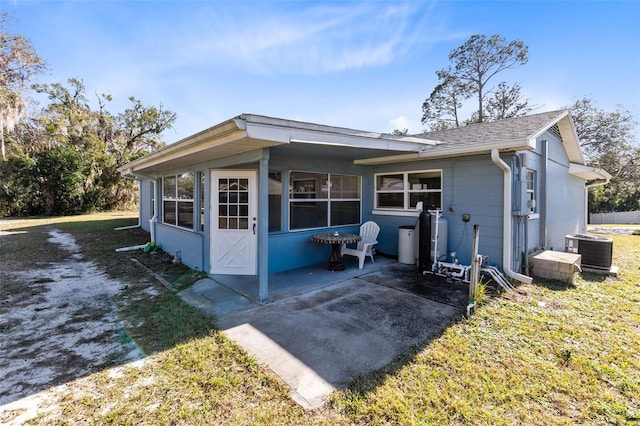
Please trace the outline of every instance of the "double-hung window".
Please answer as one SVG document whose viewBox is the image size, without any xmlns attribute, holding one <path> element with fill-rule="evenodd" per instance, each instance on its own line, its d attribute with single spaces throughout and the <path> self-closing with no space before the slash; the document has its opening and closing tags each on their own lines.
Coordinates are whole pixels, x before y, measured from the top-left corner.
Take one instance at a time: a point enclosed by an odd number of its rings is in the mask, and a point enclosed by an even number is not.
<svg viewBox="0 0 640 426">
<path fill-rule="evenodd" d="M 190 172 L 177 175 L 167 176 L 163 177 L 163 223 L 185 228 L 193 229 L 194 225 L 194 173 Z"/>
<path fill-rule="evenodd" d="M 289 198 L 289 208 L 290 230 L 308 229 L 334 226 L 360 224 L 361 215 L 361 182 L 359 176 L 328 173 L 320 173 L 297 171 L 290 171 Z"/>
<path fill-rule="evenodd" d="M 375 208 L 383 210 L 411 210 L 416 208 L 418 202 L 422 201 L 425 208 L 430 209 L 440 209 L 442 205 L 442 170 L 425 170 L 423 171 L 413 171 L 392 173 L 376 174 L 375 177 L 376 186 L 375 195 Z"/>
<path fill-rule="evenodd" d="M 536 208 L 536 175 L 534 170 L 526 170 L 526 178 L 527 196 L 528 206 L 527 206 L 529 213 L 536 213 L 537 209 Z"/>
</svg>

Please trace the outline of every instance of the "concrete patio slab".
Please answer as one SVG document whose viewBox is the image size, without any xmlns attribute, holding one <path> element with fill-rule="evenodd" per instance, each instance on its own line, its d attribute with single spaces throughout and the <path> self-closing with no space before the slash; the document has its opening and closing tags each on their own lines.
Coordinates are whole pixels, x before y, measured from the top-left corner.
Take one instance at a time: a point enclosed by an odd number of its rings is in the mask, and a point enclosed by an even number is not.
<svg viewBox="0 0 640 426">
<path fill-rule="evenodd" d="M 244 311 L 231 312 L 219 317 L 218 324 L 230 338 L 239 344 L 278 375 L 292 389 L 292 398 L 305 408 L 321 406 L 332 391 L 345 385 L 354 377 L 380 368 L 393 360 L 408 347 L 435 337 L 452 321 L 461 317 L 461 311 L 452 306 L 429 300 L 409 292 L 371 283 L 359 278 L 352 278 L 311 292 Z"/>
<path fill-rule="evenodd" d="M 199 280 L 190 287 L 180 292 L 179 295 L 185 302 L 199 309 L 208 315 L 214 315 L 217 317 L 234 311 L 251 309 L 260 305 L 233 290 L 209 278 L 204 278 Z"/>
</svg>

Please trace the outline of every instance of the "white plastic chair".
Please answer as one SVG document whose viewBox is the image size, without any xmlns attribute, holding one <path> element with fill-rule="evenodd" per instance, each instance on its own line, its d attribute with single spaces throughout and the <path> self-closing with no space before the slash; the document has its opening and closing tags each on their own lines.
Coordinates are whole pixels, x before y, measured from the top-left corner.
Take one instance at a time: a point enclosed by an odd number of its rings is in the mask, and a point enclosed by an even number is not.
<svg viewBox="0 0 640 426">
<path fill-rule="evenodd" d="M 378 243 L 377 239 L 380 229 L 379 225 L 371 220 L 362 224 L 360 228 L 360 233 L 361 239 L 357 244 L 356 248 L 349 248 L 346 244 L 342 244 L 341 251 L 342 256 L 349 255 L 358 257 L 359 261 L 359 269 L 363 269 L 364 263 L 366 256 L 370 257 L 373 263 L 375 263 L 372 251 L 372 247 Z"/>
</svg>

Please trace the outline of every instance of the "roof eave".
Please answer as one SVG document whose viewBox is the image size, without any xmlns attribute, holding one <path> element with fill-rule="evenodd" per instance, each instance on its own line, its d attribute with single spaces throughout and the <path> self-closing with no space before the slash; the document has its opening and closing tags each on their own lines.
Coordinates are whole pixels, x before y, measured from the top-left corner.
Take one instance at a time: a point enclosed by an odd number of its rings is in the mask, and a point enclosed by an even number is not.
<svg viewBox="0 0 640 426">
<path fill-rule="evenodd" d="M 600 184 L 605 184 L 609 182 L 612 177 L 606 170 L 574 163 L 570 163 L 569 168 L 569 174 L 578 177 L 587 181 L 594 181 L 603 182 Z"/>
<path fill-rule="evenodd" d="M 437 144 L 437 141 L 408 136 L 392 135 L 290 120 L 250 114 L 242 114 L 232 119 L 226 121 L 131 162 L 118 169 L 121 174 L 128 176 L 155 171 L 170 169 L 171 164 L 184 164 L 187 156 L 195 157 L 200 153 L 207 153 L 206 158 L 211 159 L 217 155 L 210 150 L 218 148 L 220 155 L 229 155 L 229 152 L 240 153 L 250 149 L 293 143 L 312 144 L 330 146 L 341 146 L 362 149 L 375 149 L 401 153 L 417 153 L 426 147 Z"/>
<path fill-rule="evenodd" d="M 496 142 L 489 144 L 479 144 L 475 146 L 463 145 L 465 146 L 454 146 L 448 147 L 444 144 L 432 149 L 426 149 L 419 153 L 421 158 L 432 158 L 455 157 L 477 155 L 490 153 L 494 148 L 501 152 L 509 152 L 525 150 L 531 150 L 536 148 L 536 144 L 535 139 L 528 139 L 522 140 L 513 140 Z"/>
<path fill-rule="evenodd" d="M 296 143 L 371 149 L 381 149 L 402 152 L 417 152 L 426 147 L 437 144 L 437 141 L 410 136 L 403 136 L 324 125 L 249 114 L 244 114 L 240 117 L 245 120 L 248 137 L 257 139 L 274 140 L 283 143 Z"/>
<path fill-rule="evenodd" d="M 195 150 L 199 150 L 206 149 L 210 142 L 222 138 L 227 144 L 229 140 L 238 139 L 246 135 L 244 123 L 236 118 L 233 118 L 190 136 L 126 164 L 117 169 L 123 175 L 132 175 L 139 169 L 152 167 L 156 165 L 184 155 Z"/>
<path fill-rule="evenodd" d="M 560 131 L 564 147 L 570 162 L 578 164 L 585 165 L 586 163 L 580 144 L 579 138 L 576 131 L 575 125 L 568 110 L 564 112 L 557 120 L 557 125 Z"/>
</svg>

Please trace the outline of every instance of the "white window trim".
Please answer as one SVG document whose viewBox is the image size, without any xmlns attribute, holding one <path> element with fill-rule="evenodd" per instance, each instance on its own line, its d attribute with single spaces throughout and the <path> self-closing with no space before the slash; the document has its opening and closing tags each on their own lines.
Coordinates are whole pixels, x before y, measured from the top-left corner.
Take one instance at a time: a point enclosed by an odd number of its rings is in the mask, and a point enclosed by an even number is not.
<svg viewBox="0 0 640 426">
<path fill-rule="evenodd" d="M 330 186 L 329 185 L 326 198 L 312 198 L 308 199 L 292 197 L 293 190 L 288 191 L 288 232 L 296 232 L 328 228 L 352 226 L 360 224 L 362 220 L 362 176 L 358 175 L 343 173 L 336 173 L 301 170 L 290 170 L 288 174 L 290 181 L 291 177 L 291 174 L 296 172 L 313 174 L 326 175 L 327 177 L 327 182 L 331 182 L 331 175 L 348 176 L 352 176 L 358 178 L 359 193 L 361 197 L 357 198 L 332 198 Z M 292 229 L 292 223 L 291 206 L 293 203 L 318 202 L 327 202 L 327 223 L 325 226 L 308 228 L 300 228 Z M 360 203 L 358 223 L 339 225 L 331 225 L 331 205 L 332 201 L 339 202 L 356 201 Z M 290 183 L 290 187 L 293 188 Z"/>
<path fill-rule="evenodd" d="M 537 174 L 535 170 L 531 169 L 526 169 L 526 180 L 527 186 L 526 184 L 527 200 L 527 211 L 530 218 L 534 215 L 538 214 L 537 201 Z M 529 176 L 530 172 L 532 175 L 532 180 L 531 180 L 533 188 L 529 190 L 528 182 L 529 184 Z M 535 204 L 534 208 L 530 208 L 529 205 L 530 200 L 533 200 Z"/>
<path fill-rule="evenodd" d="M 163 176 L 161 180 L 162 184 L 162 210 L 161 223 L 165 225 L 174 227 L 183 230 L 195 232 L 196 222 L 194 220 L 191 228 L 178 225 L 179 212 L 178 209 L 178 203 L 183 202 L 190 202 L 192 205 L 192 216 L 194 215 L 195 205 L 195 200 L 193 197 L 195 194 L 191 193 L 193 198 L 179 198 L 178 195 L 179 188 L 178 181 L 179 176 L 190 173 L 193 175 L 194 185 L 193 192 L 195 192 L 195 187 L 196 173 L 191 171 L 173 175 Z M 165 215 L 164 202 L 167 201 L 172 201 L 176 203 L 175 209 L 176 223 L 169 223 L 165 222 Z M 176 177 L 176 181 L 175 198 L 165 196 L 164 178 Z M 198 229 L 199 227 L 199 218 L 198 220 Z"/>
<path fill-rule="evenodd" d="M 374 174 L 374 208 L 372 211 L 373 214 L 395 216 L 415 216 L 417 210 L 410 205 L 410 193 L 431 193 L 440 192 L 440 208 L 442 207 L 443 199 L 443 189 L 444 185 L 443 178 L 443 169 L 427 169 L 425 170 L 415 170 L 378 173 Z M 378 176 L 388 176 L 390 175 L 403 175 L 403 200 L 404 208 L 390 207 L 378 207 L 378 193 L 397 193 L 401 191 L 382 191 L 377 189 Z M 431 172 L 440 172 L 440 189 L 414 190 L 409 187 L 409 175 L 419 173 L 428 173 Z"/>
</svg>

